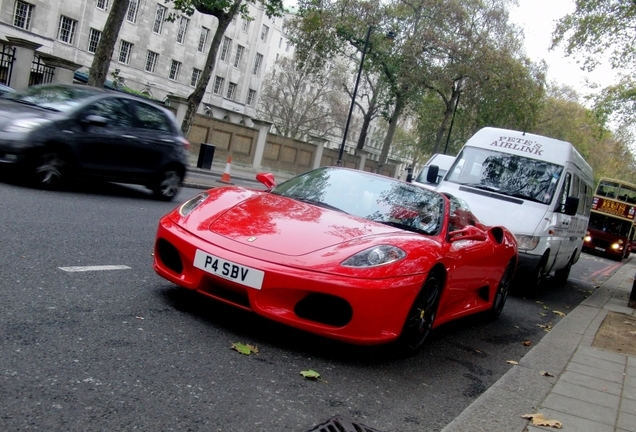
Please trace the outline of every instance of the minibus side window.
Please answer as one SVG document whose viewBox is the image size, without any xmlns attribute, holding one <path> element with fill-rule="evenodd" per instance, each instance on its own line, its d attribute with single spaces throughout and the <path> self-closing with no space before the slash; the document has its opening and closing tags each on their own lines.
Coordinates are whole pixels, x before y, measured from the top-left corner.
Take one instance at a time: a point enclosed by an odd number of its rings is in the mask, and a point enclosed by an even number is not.
<svg viewBox="0 0 636 432">
<path fill-rule="evenodd" d="M 570 188 L 572 180 L 572 176 L 570 172 L 567 172 L 565 176 L 564 175 L 564 180 L 563 184 L 555 210 L 555 212 L 563 213 L 564 211 L 567 198 L 569 195 Z"/>
</svg>

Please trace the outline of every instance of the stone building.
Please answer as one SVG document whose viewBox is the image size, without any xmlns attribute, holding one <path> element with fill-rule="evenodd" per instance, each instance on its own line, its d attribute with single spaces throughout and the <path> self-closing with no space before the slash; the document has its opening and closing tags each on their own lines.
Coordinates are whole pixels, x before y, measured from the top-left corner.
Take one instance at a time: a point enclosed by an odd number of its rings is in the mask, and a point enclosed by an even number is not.
<svg viewBox="0 0 636 432">
<path fill-rule="evenodd" d="M 0 82 L 20 90 L 34 84 L 54 82 L 72 82 L 75 71 L 87 74 L 103 27 L 108 16 L 111 0 L 0 0 Z M 170 96 L 187 97 L 193 90 L 201 74 L 216 26 L 216 18 L 196 12 L 191 16 L 179 15 L 172 21 L 165 20 L 173 10 L 162 0 L 131 0 L 118 37 L 109 71 L 111 80 L 163 101 Z M 252 4 L 250 13 L 253 19 L 249 21 L 237 17 L 227 29 L 217 57 L 217 63 L 199 110 L 207 115 L 239 123 L 249 124 L 255 113 L 266 65 L 272 64 L 275 53 L 284 52 L 290 56 L 293 52 L 282 30 L 283 18 L 268 18 L 260 4 Z"/>
</svg>

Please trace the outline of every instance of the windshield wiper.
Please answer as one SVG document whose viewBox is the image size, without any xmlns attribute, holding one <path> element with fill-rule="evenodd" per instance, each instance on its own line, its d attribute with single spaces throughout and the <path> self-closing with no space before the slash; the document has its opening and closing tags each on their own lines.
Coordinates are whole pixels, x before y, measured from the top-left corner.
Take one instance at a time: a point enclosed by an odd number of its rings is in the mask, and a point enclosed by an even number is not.
<svg viewBox="0 0 636 432">
<path fill-rule="evenodd" d="M 509 195 L 513 197 L 528 200 L 534 202 L 541 203 L 545 204 L 546 203 L 532 196 L 527 195 L 522 193 L 511 193 L 507 195 Z"/>
<path fill-rule="evenodd" d="M 501 190 L 495 187 L 484 185 L 480 183 L 465 183 L 460 185 L 471 187 L 478 189 L 501 193 Z"/>
<path fill-rule="evenodd" d="M 295 196 L 290 196 L 288 197 L 302 202 L 303 202 L 325 208 L 338 211 L 341 212 L 346 213 L 348 213 L 343 210 L 339 208 L 323 202 L 314 200 L 308 198 L 304 198 Z"/>
<path fill-rule="evenodd" d="M 413 226 L 411 225 L 406 224 L 398 222 L 390 221 L 375 220 L 373 221 L 377 222 L 394 227 L 421 234 L 431 235 L 431 233 Z"/>
</svg>

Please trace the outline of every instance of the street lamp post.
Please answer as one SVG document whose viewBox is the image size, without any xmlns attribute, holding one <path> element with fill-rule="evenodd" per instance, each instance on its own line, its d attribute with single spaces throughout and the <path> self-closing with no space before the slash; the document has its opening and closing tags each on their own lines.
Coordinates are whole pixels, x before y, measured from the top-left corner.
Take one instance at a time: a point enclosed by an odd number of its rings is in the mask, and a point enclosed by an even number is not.
<svg viewBox="0 0 636 432">
<path fill-rule="evenodd" d="M 343 154 L 347 138 L 348 132 L 356 97 L 360 79 L 363 68 L 364 61 L 373 27 L 369 26 L 366 36 L 365 43 L 362 53 L 361 59 L 357 76 L 352 96 L 350 107 L 348 114 L 347 120 L 345 126 L 343 138 L 339 151 L 339 155 L 338 159 L 336 163 L 339 166 L 343 166 Z"/>
</svg>

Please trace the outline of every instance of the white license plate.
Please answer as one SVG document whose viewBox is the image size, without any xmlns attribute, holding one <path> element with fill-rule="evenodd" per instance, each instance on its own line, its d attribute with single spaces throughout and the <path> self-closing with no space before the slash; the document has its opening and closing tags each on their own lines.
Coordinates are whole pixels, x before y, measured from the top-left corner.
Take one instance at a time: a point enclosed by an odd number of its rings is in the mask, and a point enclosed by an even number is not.
<svg viewBox="0 0 636 432">
<path fill-rule="evenodd" d="M 603 251 L 604 253 L 605 249 L 606 248 L 599 247 L 595 247 L 595 250 L 599 251 Z"/>
<path fill-rule="evenodd" d="M 261 289 L 263 281 L 264 275 L 263 271 L 237 264 L 209 254 L 201 250 L 197 250 L 195 255 L 194 266 L 209 273 L 255 289 Z"/>
</svg>

